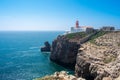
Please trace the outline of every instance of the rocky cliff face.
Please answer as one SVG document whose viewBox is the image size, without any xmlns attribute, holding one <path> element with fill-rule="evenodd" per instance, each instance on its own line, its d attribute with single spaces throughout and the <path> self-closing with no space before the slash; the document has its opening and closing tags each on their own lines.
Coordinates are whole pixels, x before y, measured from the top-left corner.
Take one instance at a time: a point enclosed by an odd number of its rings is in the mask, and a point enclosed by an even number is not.
<svg viewBox="0 0 120 80">
<path fill-rule="evenodd" d="M 92 42 L 87 42 L 81 45 L 81 48 L 79 48 L 79 53 L 77 55 L 75 70 L 76 76 L 78 77 L 82 77 L 87 79 L 88 80 L 113 80 L 119 76 L 120 74 L 120 44 L 119 46 L 120 42 L 120 32 L 111 32 L 95 39 L 94 42 L 90 43 Z"/>
<path fill-rule="evenodd" d="M 76 61 L 76 57 L 78 52 L 78 50 L 80 46 L 80 44 L 78 44 L 75 40 L 71 41 L 67 38 L 64 36 L 58 36 L 56 40 L 53 41 L 52 46 L 50 57 L 51 60 L 65 67 L 70 67 L 68 68 L 74 69 Z"/>
<path fill-rule="evenodd" d="M 52 48 L 50 56 L 50 59 L 55 62 L 63 66 L 68 67 L 74 68 L 75 65 L 75 73 L 76 77 L 82 77 L 86 79 L 87 80 L 117 80 L 120 78 L 116 78 L 120 76 L 120 31 L 112 31 L 110 32 L 106 32 L 98 33 L 98 34 L 96 33 L 85 38 L 84 34 L 82 32 L 82 35 L 77 35 L 76 37 L 69 35 L 67 38 L 64 34 L 64 36 L 58 36 L 56 40 L 54 40 L 52 44 Z M 73 39 L 68 39 L 68 37 L 71 38 Z M 89 38 L 91 37 L 92 37 L 90 41 Z M 81 41 L 83 42 L 80 42 Z"/>
</svg>

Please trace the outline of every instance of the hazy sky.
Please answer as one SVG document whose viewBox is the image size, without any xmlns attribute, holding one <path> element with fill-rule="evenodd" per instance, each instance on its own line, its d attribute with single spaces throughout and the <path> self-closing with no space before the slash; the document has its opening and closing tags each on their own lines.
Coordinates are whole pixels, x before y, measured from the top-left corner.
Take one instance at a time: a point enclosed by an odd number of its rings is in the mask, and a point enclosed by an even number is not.
<svg viewBox="0 0 120 80">
<path fill-rule="evenodd" d="M 0 30 L 69 30 L 71 26 L 74 26 L 76 20 L 79 20 L 79 24 L 83 26 L 92 26 L 95 28 L 97 28 L 108 25 L 113 26 L 117 27 L 115 28 L 120 28 L 120 1 L 118 0 L 0 0 Z"/>
</svg>

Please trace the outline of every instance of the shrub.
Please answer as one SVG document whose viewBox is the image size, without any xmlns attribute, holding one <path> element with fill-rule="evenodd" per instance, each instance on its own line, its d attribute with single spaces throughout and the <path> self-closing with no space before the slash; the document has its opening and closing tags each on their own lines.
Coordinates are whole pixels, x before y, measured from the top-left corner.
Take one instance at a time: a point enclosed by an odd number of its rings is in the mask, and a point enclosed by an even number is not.
<svg viewBox="0 0 120 80">
<path fill-rule="evenodd" d="M 100 31 L 98 32 L 94 35 L 91 37 L 89 41 L 94 44 L 95 44 L 95 39 L 106 34 L 107 33 L 109 32 L 107 31 Z"/>
<path fill-rule="evenodd" d="M 105 63 L 109 63 L 113 61 L 115 61 L 116 58 L 112 56 L 110 57 L 105 58 L 103 62 Z"/>
<path fill-rule="evenodd" d="M 118 43 L 118 46 L 120 46 L 120 43 Z"/>
<path fill-rule="evenodd" d="M 78 32 L 74 33 L 66 34 L 66 37 L 70 39 L 77 38 L 75 37 L 79 38 L 77 37 L 81 38 L 85 37 L 87 34 L 84 32 Z"/>
</svg>

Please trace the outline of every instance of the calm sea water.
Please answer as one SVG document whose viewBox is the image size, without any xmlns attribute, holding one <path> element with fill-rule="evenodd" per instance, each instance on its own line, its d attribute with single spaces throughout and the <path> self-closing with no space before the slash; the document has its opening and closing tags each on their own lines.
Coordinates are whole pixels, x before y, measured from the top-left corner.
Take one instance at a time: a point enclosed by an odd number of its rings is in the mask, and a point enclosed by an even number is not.
<svg viewBox="0 0 120 80">
<path fill-rule="evenodd" d="M 32 80 L 34 78 L 45 76 L 45 75 L 54 73 L 55 71 L 68 70 L 64 68 L 58 65 L 57 65 L 49 60 L 49 53 L 41 53 L 40 50 L 40 46 L 44 46 L 43 45 L 45 41 L 49 41 L 51 43 L 59 34 L 63 34 L 65 32 L 33 32 L 26 32 L 22 31 L 24 32 L 0 32 L 0 80 Z"/>
</svg>

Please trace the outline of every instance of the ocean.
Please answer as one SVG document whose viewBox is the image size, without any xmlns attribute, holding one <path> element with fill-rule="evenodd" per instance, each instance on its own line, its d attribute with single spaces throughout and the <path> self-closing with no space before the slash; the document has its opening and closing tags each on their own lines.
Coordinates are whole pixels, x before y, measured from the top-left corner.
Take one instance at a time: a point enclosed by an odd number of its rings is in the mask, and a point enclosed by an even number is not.
<svg viewBox="0 0 120 80">
<path fill-rule="evenodd" d="M 71 71 L 50 61 L 49 58 L 50 53 L 41 53 L 40 51 L 40 47 L 43 46 L 45 41 L 49 41 L 50 43 L 59 35 L 63 34 L 65 32 L 61 31 L 1 31 L 0 34 L 0 80 L 31 80 L 35 78 L 42 77 L 46 75 L 48 75 L 54 73 L 55 71 L 59 71 L 63 70 L 71 72 Z"/>
</svg>

